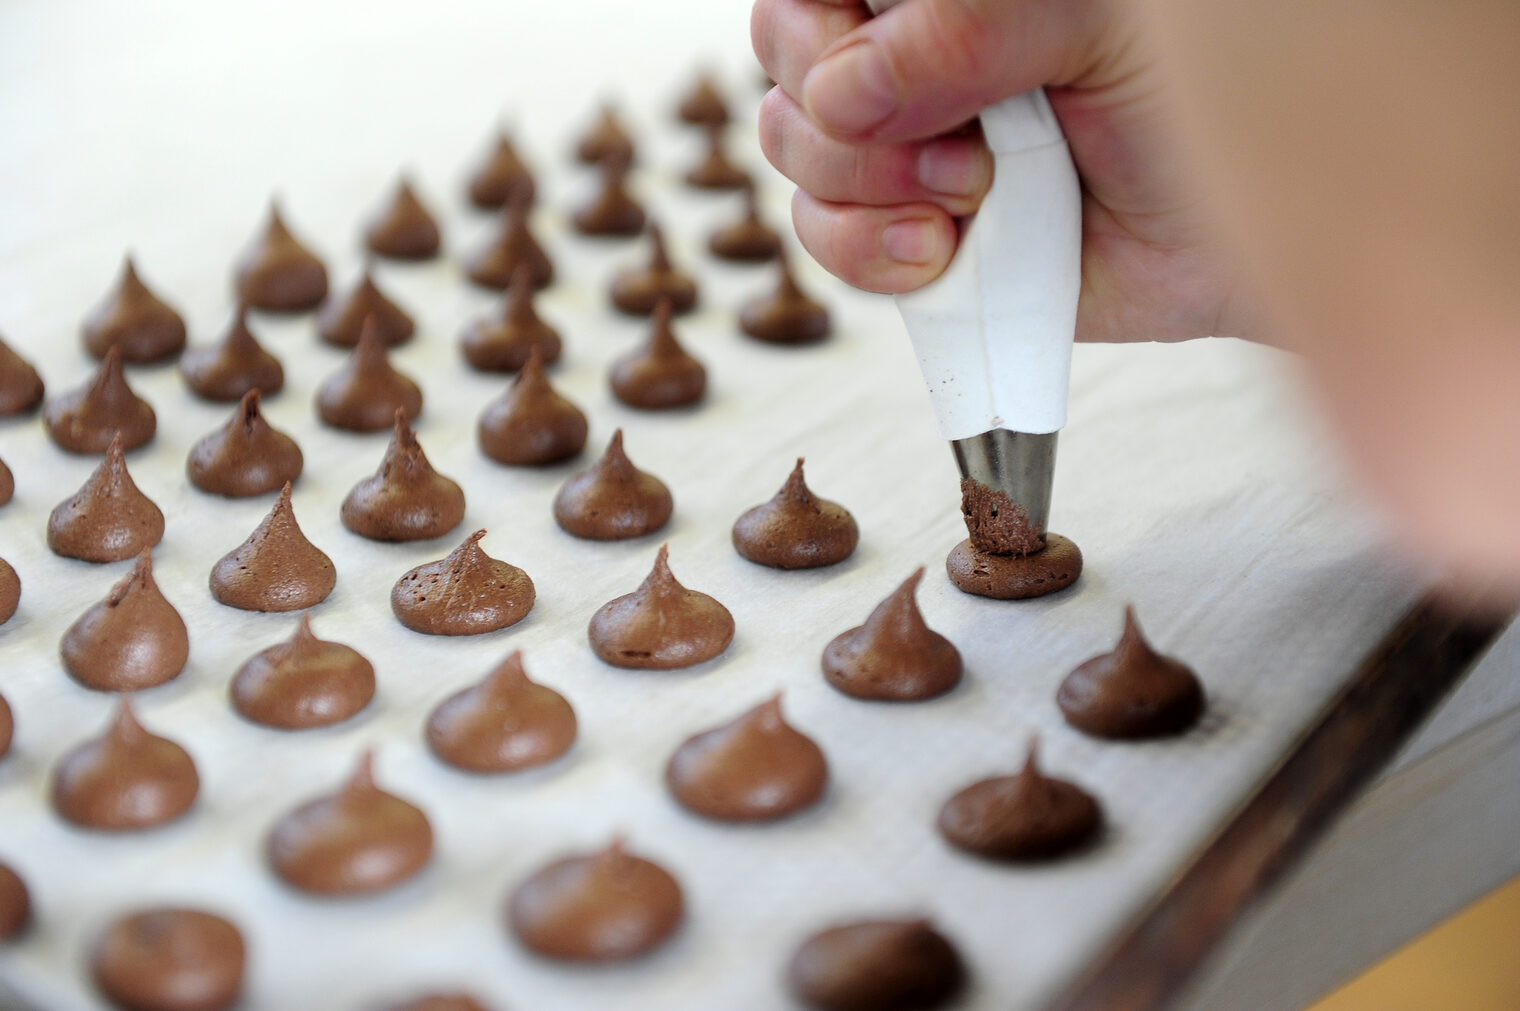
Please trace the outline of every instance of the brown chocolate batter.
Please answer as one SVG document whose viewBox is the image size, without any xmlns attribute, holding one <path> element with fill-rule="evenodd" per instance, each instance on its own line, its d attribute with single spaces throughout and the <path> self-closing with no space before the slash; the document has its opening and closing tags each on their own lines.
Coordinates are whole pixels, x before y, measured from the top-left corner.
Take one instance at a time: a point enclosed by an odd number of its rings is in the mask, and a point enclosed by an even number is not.
<svg viewBox="0 0 1520 1011">
<path fill-rule="evenodd" d="M 534 347 L 511 385 L 501 396 L 491 401 L 482 412 L 477 427 L 478 440 L 483 453 L 499 462 L 517 466 L 544 466 L 574 457 L 584 448 L 588 431 L 585 413 L 551 387 L 544 371 L 543 360 L 538 350 Z"/>
<path fill-rule="evenodd" d="M 140 491 L 128 472 L 119 435 L 114 436 L 101 463 L 77 492 L 54 508 L 49 517 L 47 532 L 48 545 L 55 554 L 91 562 L 110 562 L 132 557 L 160 542 L 164 531 L 164 518 L 160 509 Z"/>
<path fill-rule="evenodd" d="M 429 715 L 424 731 L 430 749 L 444 762 L 467 771 L 482 773 L 510 772 L 541 765 L 561 756 L 572 746 L 577 734 L 577 718 L 569 702 L 557 691 L 530 679 L 525 671 L 520 650 L 515 650 L 481 681 L 444 699 Z"/>
<path fill-rule="evenodd" d="M 88 385 L 60 394 L 46 403 L 43 412 L 44 425 L 55 444 L 66 451 L 81 454 L 97 454 L 105 452 L 115 435 L 121 434 L 123 450 L 129 451 L 148 442 L 156 432 L 156 416 L 152 407 L 129 387 L 124 376 L 120 350 L 113 345 L 105 354 L 99 369 Z"/>
<path fill-rule="evenodd" d="M 946 1006 L 963 987 L 966 976 L 964 965 L 953 945 L 926 920 L 866 921 L 840 925 L 811 936 L 798 950 L 789 965 L 788 980 L 793 995 L 806 1006 L 824 1011 L 921 1011 Z"/>
<path fill-rule="evenodd" d="M 240 300 L 252 308 L 281 312 L 300 312 L 316 308 L 328 295 L 328 278 L 324 265 L 287 227 L 277 202 L 271 201 L 268 221 L 264 230 L 250 242 L 239 256 L 235 269 L 235 287 Z"/>
<path fill-rule="evenodd" d="M 672 266 L 659 224 L 651 222 L 645 228 L 650 240 L 650 254 L 646 265 L 625 268 L 614 277 L 609 294 L 614 308 L 631 315 L 650 315 L 662 296 L 670 299 L 673 313 L 682 314 L 694 308 L 698 299 L 697 288 L 694 278 Z"/>
<path fill-rule="evenodd" d="M 115 920 L 96 941 L 91 952 L 91 970 L 96 985 L 106 998 L 125 1011 L 224 1011 L 239 1002 L 246 962 L 246 948 L 239 930 L 228 920 L 206 911 L 178 908 L 154 908 L 135 912 Z"/>
<path fill-rule="evenodd" d="M 1126 607 L 1124 632 L 1114 650 L 1083 662 L 1064 679 L 1057 692 L 1057 702 L 1068 723 L 1094 736 L 1121 739 L 1149 738 L 1181 734 L 1195 725 L 1205 706 L 1204 689 L 1194 672 L 1186 665 L 1156 652 L 1146 641 L 1135 618 L 1133 607 Z"/>
<path fill-rule="evenodd" d="M 589 468 L 570 477 L 557 493 L 553 506 L 554 516 L 560 527 L 575 536 L 595 540 L 619 540 L 643 536 L 659 529 L 668 522 L 673 511 L 673 500 L 667 486 L 657 478 L 635 467 L 624 452 L 622 430 L 617 429 L 604 455 Z"/>
<path fill-rule="evenodd" d="M 364 239 L 367 249 L 374 254 L 395 260 L 416 261 L 431 259 L 438 254 L 441 244 L 440 230 L 436 219 L 419 198 L 409 178 L 403 175 L 398 181 L 390 199 L 371 214 L 365 225 Z"/>
<path fill-rule="evenodd" d="M 536 598 L 533 582 L 522 569 L 487 555 L 478 545 L 487 531 L 477 530 L 446 558 L 413 568 L 398 580 L 391 593 L 391 609 L 403 625 L 421 633 L 437 635 L 472 635 L 498 630 L 520 622 L 532 608 Z"/>
<path fill-rule="evenodd" d="M 217 562 L 210 575 L 210 587 L 213 596 L 222 603 L 245 610 L 272 612 L 299 610 L 318 603 L 330 594 L 336 582 L 336 570 L 330 558 L 307 539 L 297 523 L 291 501 L 291 485 L 287 482 L 272 510 L 244 542 Z"/>
<path fill-rule="evenodd" d="M 370 270 L 366 269 L 358 282 L 348 291 L 334 294 L 321 305 L 316 318 L 318 333 L 329 344 L 351 348 L 356 346 L 366 326 L 372 323 L 378 336 L 388 349 L 408 342 L 415 333 L 415 324 L 409 314 L 379 289 Z"/>
<path fill-rule="evenodd" d="M 1044 775 L 1038 764 L 1036 746 L 1031 744 L 1025 766 L 1019 773 L 981 780 L 959 791 L 944 804 L 937 819 L 940 833 L 955 847 L 992 860 L 1019 863 L 1045 861 L 1061 857 L 1088 846 L 1101 831 L 1103 818 L 1099 805 L 1091 795 L 1071 782 Z"/>
<path fill-rule="evenodd" d="M 355 485 L 343 502 L 340 515 L 344 526 L 360 536 L 381 541 L 406 541 L 437 538 L 447 533 L 462 523 L 465 510 L 464 492 L 455 481 L 437 473 L 430 464 L 403 412 L 397 410 L 393 435 L 377 472 Z"/>
<path fill-rule="evenodd" d="M 109 831 L 138 831 L 176 820 L 190 810 L 199 791 L 199 778 L 193 760 L 179 744 L 146 731 L 136 719 L 128 699 L 123 699 L 104 735 L 83 742 L 64 755 L 54 769 L 51 791 L 53 806 L 63 818 L 81 827 Z"/>
<path fill-rule="evenodd" d="M 233 707 L 245 718 L 266 726 L 291 730 L 334 725 L 355 716 L 367 706 L 375 693 L 376 681 L 373 666 L 360 652 L 345 644 L 318 639 L 313 632 L 308 614 L 302 616 L 292 638 L 256 653 L 239 668 L 229 685 Z"/>
<path fill-rule="evenodd" d="M 112 345 L 119 347 L 124 361 L 135 363 L 152 363 L 172 358 L 184 349 L 187 338 L 186 326 L 180 314 L 150 290 L 137 274 L 133 258 L 127 255 L 116 286 L 83 322 L 82 339 L 87 352 L 100 359 Z"/>
<path fill-rule="evenodd" d="M 823 795 L 828 779 L 828 765 L 821 748 L 810 738 L 793 728 L 782 716 L 780 693 L 726 724 L 688 738 L 671 756 L 664 775 L 674 797 L 687 809 L 712 819 L 740 822 L 763 821 L 782 818 L 815 804 Z"/>
<path fill-rule="evenodd" d="M 199 440 L 192 448 L 187 461 L 187 473 L 191 482 L 204 492 L 231 497 L 250 497 L 276 490 L 300 477 L 304 463 L 302 451 L 290 436 L 271 427 L 260 410 L 260 391 L 253 389 L 246 392 L 226 424 Z"/>
<path fill-rule="evenodd" d="M 342 367 L 323 382 L 316 395 L 317 412 L 322 421 L 337 428 L 363 432 L 383 430 L 392 427 L 396 410 L 404 410 L 409 420 L 415 421 L 422 411 L 423 395 L 417 383 L 391 366 L 376 322 L 365 322 L 358 343 Z"/>
<path fill-rule="evenodd" d="M 609 381 L 614 395 L 626 405 L 643 409 L 665 409 L 691 405 L 701 400 L 706 390 L 707 380 L 705 367 L 679 344 L 671 324 L 672 303 L 663 295 L 656 303 L 649 335 L 645 343 L 615 360 L 610 368 Z"/>
<path fill-rule="evenodd" d="M 740 555 L 759 564 L 782 569 L 812 568 L 836 564 L 851 556 L 858 542 L 858 528 L 850 512 L 837 503 L 815 497 L 804 482 L 803 459 L 799 458 L 793 471 L 781 489 L 768 501 L 752 508 L 740 516 L 732 530 L 732 541 Z"/>
<path fill-rule="evenodd" d="M 958 649 L 943 636 L 928 628 L 915 601 L 915 591 L 924 573 L 922 566 L 871 612 L 864 625 L 842 633 L 826 646 L 821 663 L 828 683 L 846 694 L 865 699 L 899 701 L 921 701 L 946 693 L 959 683 L 963 664 Z"/>
<path fill-rule="evenodd" d="M 156 686 L 177 677 L 188 659 L 189 643 L 185 623 L 174 607 L 164 598 L 153 577 L 150 549 L 145 548 L 138 556 L 134 568 L 112 587 L 105 599 L 85 611 L 65 632 L 60 643 L 60 655 L 66 671 L 85 687 L 101 691 L 133 691 Z"/>
<path fill-rule="evenodd" d="M 239 302 L 225 334 L 217 344 L 187 350 L 180 359 L 179 368 L 187 386 L 201 398 L 217 401 L 239 401 L 248 391 L 256 389 L 266 396 L 277 393 L 284 385 L 284 372 L 280 361 L 260 344 L 247 325 L 247 304 Z"/>
<path fill-rule="evenodd" d="M 562 350 L 562 342 L 558 332 L 539 317 L 534 306 L 535 286 L 531 270 L 527 265 L 520 265 L 513 273 L 506 295 L 492 312 L 469 323 L 461 335 L 461 348 L 465 359 L 475 369 L 490 372 L 514 372 L 521 368 L 535 349 L 545 364 L 558 361 Z"/>
<path fill-rule="evenodd" d="M 593 651 L 609 665 L 638 669 L 672 669 L 696 665 L 720 655 L 732 641 L 735 629 L 732 615 L 720 602 L 706 594 L 690 590 L 677 581 L 668 567 L 668 547 L 662 544 L 652 570 L 637 590 L 606 603 L 593 615 L 587 632 Z"/>
</svg>

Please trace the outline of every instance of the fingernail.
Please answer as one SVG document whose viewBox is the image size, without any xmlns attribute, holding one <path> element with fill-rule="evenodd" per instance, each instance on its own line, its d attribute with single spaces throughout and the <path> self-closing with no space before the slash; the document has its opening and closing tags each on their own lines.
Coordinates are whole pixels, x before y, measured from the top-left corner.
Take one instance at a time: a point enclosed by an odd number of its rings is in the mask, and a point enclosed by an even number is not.
<svg viewBox="0 0 1520 1011">
<path fill-rule="evenodd" d="M 936 260 L 940 244 L 940 231 L 932 221 L 921 219 L 910 219 L 896 222 L 884 228 L 882 235 L 883 249 L 888 259 L 899 263 L 913 265 L 928 265 Z"/>
<path fill-rule="evenodd" d="M 942 140 L 925 145 L 919 152 L 916 170 L 919 183 L 928 190 L 945 195 L 966 197 L 981 192 L 987 185 L 987 160 L 981 148 L 970 140 Z"/>
<path fill-rule="evenodd" d="M 857 133 L 865 131 L 889 118 L 898 108 L 897 88 L 884 53 L 874 41 L 866 40 L 852 45 L 832 55 L 811 69 L 804 80 L 803 91 L 804 105 L 811 116 L 825 129 L 840 133 Z"/>
</svg>

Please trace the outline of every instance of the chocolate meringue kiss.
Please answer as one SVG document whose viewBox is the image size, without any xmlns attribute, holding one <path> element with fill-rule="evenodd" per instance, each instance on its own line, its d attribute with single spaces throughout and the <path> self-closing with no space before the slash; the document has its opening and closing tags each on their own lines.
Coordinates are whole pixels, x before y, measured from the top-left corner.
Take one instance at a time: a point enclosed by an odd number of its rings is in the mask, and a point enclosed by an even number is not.
<svg viewBox="0 0 1520 1011">
<path fill-rule="evenodd" d="M 858 542 L 858 526 L 849 511 L 837 503 L 815 497 L 804 482 L 803 459 L 799 458 L 783 487 L 768 501 L 752 508 L 739 517 L 732 530 L 732 542 L 740 555 L 759 564 L 782 569 L 814 568 L 836 564 L 851 556 Z"/>
<path fill-rule="evenodd" d="M 589 468 L 570 477 L 558 492 L 553 504 L 554 517 L 561 528 L 578 537 L 595 540 L 619 540 L 642 536 L 660 529 L 668 522 L 673 511 L 673 500 L 667 486 L 657 478 L 635 467 L 624 452 L 622 430 L 617 429 L 603 456 Z"/>
<path fill-rule="evenodd" d="M 123 698 L 105 734 L 79 744 L 60 759 L 54 771 L 51 790 L 53 806 L 63 818 L 81 827 L 111 831 L 136 831 L 167 823 L 187 813 L 199 792 L 199 779 L 193 760 L 179 744 L 148 732 L 137 720 L 129 702 Z"/>
<path fill-rule="evenodd" d="M 671 756 L 664 777 L 674 797 L 687 809 L 712 819 L 741 822 L 779 819 L 815 804 L 822 796 L 829 776 L 826 758 L 816 743 L 786 722 L 781 711 L 779 693 L 733 721 L 687 739 Z"/>
<path fill-rule="evenodd" d="M 137 273 L 133 259 L 129 254 L 124 260 L 122 271 L 116 286 L 83 322 L 82 339 L 87 351 L 96 358 L 102 358 L 110 346 L 118 346 L 125 361 L 136 363 L 151 363 L 171 358 L 184 349 L 188 336 L 182 316 L 147 287 Z"/>
<path fill-rule="evenodd" d="M 572 214 L 572 223 L 578 232 L 589 236 L 622 237 L 637 235 L 643 231 L 647 218 L 645 210 L 629 191 L 627 185 L 629 163 L 618 156 L 608 156 L 601 161 L 599 186 L 590 200 Z"/>
<path fill-rule="evenodd" d="M 710 251 L 719 258 L 735 262 L 748 263 L 765 262 L 779 255 L 782 249 L 780 234 L 763 222 L 760 213 L 756 188 L 752 181 L 744 185 L 744 214 L 738 220 L 717 229 L 711 234 L 708 244 Z"/>
<path fill-rule="evenodd" d="M 0 862 L 0 942 L 13 940 L 23 932 L 31 920 L 31 905 L 29 893 L 23 880 L 10 866 Z"/>
<path fill-rule="evenodd" d="M 84 687 L 100 691 L 134 691 L 159 685 L 179 676 L 188 658 L 189 642 L 185 623 L 175 608 L 164 598 L 153 577 L 150 549 L 144 548 L 132 569 L 111 588 L 106 598 L 86 610 L 65 632 L 60 643 L 60 655 L 66 671 Z"/>
<path fill-rule="evenodd" d="M 414 261 L 427 260 L 437 255 L 441 245 L 440 231 L 436 220 L 418 196 L 409 178 L 404 175 L 399 179 L 389 200 L 375 209 L 365 224 L 364 241 L 368 250 L 377 255 L 395 260 Z"/>
<path fill-rule="evenodd" d="M 607 104 L 602 107 L 596 120 L 576 144 L 576 158 L 584 164 L 601 164 L 610 159 L 631 165 L 636 158 L 635 146 L 629 133 L 612 104 Z"/>
<path fill-rule="evenodd" d="M 229 684 L 233 707 L 245 718 L 265 726 L 291 730 L 334 725 L 355 716 L 366 707 L 375 694 L 376 682 L 373 666 L 363 655 L 348 645 L 316 638 L 308 615 L 302 616 L 292 638 L 258 652 L 240 667 Z"/>
<path fill-rule="evenodd" d="M 75 494 L 57 505 L 50 514 L 47 529 L 47 541 L 50 549 L 58 555 L 98 563 L 117 561 L 134 556 L 160 542 L 165 528 L 163 513 L 137 486 L 128 472 L 119 433 L 112 440 L 101 463 Z"/>
<path fill-rule="evenodd" d="M 227 330 L 221 341 L 214 345 L 187 350 L 180 359 L 179 368 L 187 386 L 201 398 L 216 401 L 239 401 L 249 390 L 257 390 L 267 396 L 283 388 L 284 374 L 280 361 L 260 344 L 247 325 L 247 305 L 239 303 Z"/>
<path fill-rule="evenodd" d="M 526 879 L 513 892 L 507 904 L 507 921 L 518 939 L 534 952 L 552 958 L 575 961 L 604 962 L 632 958 L 656 948 L 674 932 L 684 917 L 684 900 L 679 884 L 662 866 L 626 851 L 620 839 L 598 853 L 572 856 L 552 862 Z"/>
<path fill-rule="evenodd" d="M 428 746 L 439 759 L 455 767 L 477 773 L 505 773 L 538 766 L 560 757 L 572 746 L 577 734 L 577 718 L 569 702 L 558 692 L 527 677 L 520 651 L 514 651 L 481 681 L 444 699 L 431 713 L 424 728 Z"/>
<path fill-rule="evenodd" d="M 700 189 L 719 190 L 739 190 L 750 184 L 751 180 L 749 173 L 733 163 L 727 154 L 724 139 L 724 128 L 719 125 L 710 125 L 706 127 L 707 149 L 703 158 L 683 176 L 687 184 Z"/>
<path fill-rule="evenodd" d="M 587 439 L 588 424 L 584 413 L 551 386 L 545 374 L 541 354 L 535 346 L 506 392 L 488 404 L 481 414 L 477 426 L 478 441 L 483 452 L 497 462 L 517 466 L 542 466 L 566 460 L 580 453 Z"/>
<path fill-rule="evenodd" d="M 665 297 L 670 300 L 673 312 L 680 314 L 691 310 L 697 303 L 697 287 L 691 276 L 676 269 L 670 261 L 661 228 L 652 222 L 645 228 L 650 240 L 650 257 L 645 265 L 626 268 L 615 275 L 610 288 L 609 297 L 614 307 L 629 315 L 650 315 L 660 298 Z"/>
<path fill-rule="evenodd" d="M 235 268 L 235 287 L 240 300 L 252 308 L 280 312 L 298 312 L 316 308 L 328 295 L 327 271 L 321 261 L 291 233 L 283 219 L 277 202 L 271 201 L 266 228 L 248 244 L 240 255 Z"/>
<path fill-rule="evenodd" d="M 677 340 L 671 324 L 672 305 L 670 299 L 662 296 L 656 303 L 649 335 L 645 343 L 614 361 L 609 371 L 609 383 L 614 394 L 623 404 L 642 409 L 665 409 L 690 405 L 702 400 L 707 384 L 705 366 L 685 350 Z"/>
<path fill-rule="evenodd" d="M 970 537 L 953 548 L 945 561 L 950 580 L 964 592 L 999 599 L 1020 599 L 1036 597 L 1062 590 L 1076 582 L 1083 568 L 1083 556 L 1075 543 L 1059 534 L 1045 533 L 1029 522 L 1027 512 L 1004 493 L 969 478 L 962 480 L 962 511 Z"/>
<path fill-rule="evenodd" d="M 18 576 L 13 567 L 5 559 L 0 559 L 0 624 L 4 624 L 13 617 L 18 607 L 21 594 L 21 584 Z"/>
<path fill-rule="evenodd" d="M 331 559 L 307 539 L 298 525 L 291 502 L 291 485 L 286 482 L 272 510 L 244 542 L 219 560 L 212 569 L 209 582 L 212 594 L 221 603 L 240 609 L 263 612 L 279 612 L 304 609 L 324 600 L 335 586 L 336 573 Z"/>
<path fill-rule="evenodd" d="M 1157 653 L 1146 641 L 1136 621 L 1133 607 L 1126 607 L 1124 628 L 1120 641 L 1112 652 L 1096 656 L 1078 666 L 1065 678 L 1058 689 L 1057 702 L 1068 723 L 1090 735 L 1116 739 L 1137 739 L 1169 736 L 1183 733 L 1195 724 L 1205 708 L 1205 693 L 1194 671 L 1178 661 Z"/>
<path fill-rule="evenodd" d="M 364 329 L 372 325 L 386 347 L 397 347 L 411 339 L 416 327 L 410 316 L 379 289 L 367 268 L 361 278 L 350 290 L 335 294 L 324 302 L 318 312 L 316 320 L 319 334 L 329 344 L 351 348 L 357 345 Z"/>
<path fill-rule="evenodd" d="M 729 110 L 714 78 L 710 73 L 701 73 L 680 100 L 677 110 L 679 120 L 689 124 L 721 127 L 730 121 Z"/>
<path fill-rule="evenodd" d="M 499 290 L 507 288 L 515 271 L 520 267 L 527 267 L 536 288 L 547 286 L 554 277 L 554 266 L 530 229 L 531 202 L 526 188 L 517 188 L 510 197 L 493 230 L 484 243 L 464 259 L 464 266 L 468 277 L 478 285 Z"/>
<path fill-rule="evenodd" d="M 800 344 L 817 342 L 827 337 L 831 329 L 829 313 L 824 306 L 802 292 L 785 257 L 778 254 L 778 283 L 773 292 L 752 298 L 742 305 L 739 314 L 740 326 L 744 333 L 764 342 L 779 344 Z"/>
<path fill-rule="evenodd" d="M 604 661 L 620 668 L 673 670 L 708 661 L 724 652 L 733 639 L 735 628 L 733 617 L 726 607 L 709 595 L 688 589 L 675 579 L 668 565 L 668 546 L 661 545 L 651 572 L 634 592 L 616 598 L 595 611 L 587 631 L 592 650 Z"/>
<path fill-rule="evenodd" d="M 34 366 L 15 352 L 4 340 L 0 338 L 0 416 L 12 416 L 30 411 L 43 401 L 44 384 Z"/>
<path fill-rule="evenodd" d="M 361 536 L 377 541 L 406 541 L 436 538 L 451 531 L 462 522 L 465 510 L 464 492 L 456 482 L 437 473 L 430 464 L 403 412 L 397 410 L 393 435 L 377 472 L 355 485 L 342 503 L 340 516 L 344 527 Z"/>
<path fill-rule="evenodd" d="M 397 885 L 419 873 L 432 857 L 433 833 L 427 817 L 417 806 L 375 785 L 372 752 L 364 752 L 353 775 L 336 793 L 320 796 L 295 808 L 276 823 L 267 838 L 266 853 L 275 873 L 293 887 L 309 893 L 335 896 L 374 893 Z"/>
<path fill-rule="evenodd" d="M 533 581 L 522 569 L 487 555 L 478 545 L 487 531 L 477 530 L 446 558 L 414 567 L 398 580 L 391 593 L 392 611 L 403 625 L 421 633 L 437 635 L 469 635 L 494 631 L 515 624 L 525 618 L 536 600 Z"/>
<path fill-rule="evenodd" d="M 558 332 L 540 319 L 534 307 L 535 286 L 530 268 L 521 264 L 513 274 L 507 293 L 490 315 L 469 322 L 460 338 L 463 357 L 474 369 L 490 372 L 513 372 L 521 369 L 531 352 L 537 350 L 544 363 L 556 362 L 561 355 L 562 343 Z"/>
<path fill-rule="evenodd" d="M 925 1011 L 946 1006 L 963 988 L 966 977 L 964 965 L 954 946 L 925 919 L 900 921 L 861 921 L 834 926 L 810 937 L 796 952 L 786 972 L 791 993 L 805 1006 L 822 1011 Z"/>
<path fill-rule="evenodd" d="M 1055 859 L 1087 846 L 1101 830 L 1102 814 L 1096 799 L 1075 784 L 1045 775 L 1038 765 L 1036 745 L 1031 744 L 1024 769 L 1017 774 L 980 780 L 958 792 L 944 804 L 938 818 L 938 828 L 947 841 L 958 848 L 989 859 L 1008 862 L 1033 862 Z"/>
<path fill-rule="evenodd" d="M 125 380 L 120 349 L 113 345 L 107 350 L 97 373 L 88 385 L 58 395 L 45 404 L 43 412 L 44 425 L 55 444 L 66 451 L 81 454 L 100 454 L 107 449 L 115 435 L 120 434 L 123 449 L 129 451 L 148 442 L 156 432 L 156 416 L 152 406 L 133 392 Z"/>
<path fill-rule="evenodd" d="M 332 427 L 361 432 L 377 431 L 392 427 L 396 410 L 404 411 L 410 421 L 420 416 L 424 397 L 417 383 L 391 366 L 377 324 L 367 321 L 362 329 L 359 342 L 342 366 L 320 385 L 315 400 L 318 417 Z"/>
<path fill-rule="evenodd" d="M 496 209 L 505 205 L 515 190 L 521 189 L 529 203 L 534 199 L 536 187 L 532 174 L 521 158 L 508 133 L 499 129 L 489 152 L 470 174 L 467 189 L 470 202 L 480 209 Z"/>
<path fill-rule="evenodd" d="M 191 482 L 203 491 L 229 497 L 249 497 L 273 491 L 298 479 L 303 469 L 303 453 L 292 438 L 270 426 L 260 411 L 260 392 L 255 388 L 246 393 L 228 421 L 224 425 L 201 439 L 192 447 L 187 460 L 187 473 Z"/>
<path fill-rule="evenodd" d="M 246 951 L 242 936 L 233 923 L 208 911 L 180 908 L 153 908 L 133 912 L 114 921 L 95 942 L 90 957 L 93 982 L 114 1006 L 132 1011 L 227 1011 L 239 1002 L 245 969 Z"/>
<path fill-rule="evenodd" d="M 922 566 L 871 612 L 863 625 L 840 634 L 826 646 L 821 662 L 827 682 L 843 693 L 862 699 L 897 701 L 920 701 L 940 695 L 954 688 L 962 676 L 962 657 L 950 640 L 928 628 L 915 601 L 915 593 L 924 573 Z"/>
</svg>

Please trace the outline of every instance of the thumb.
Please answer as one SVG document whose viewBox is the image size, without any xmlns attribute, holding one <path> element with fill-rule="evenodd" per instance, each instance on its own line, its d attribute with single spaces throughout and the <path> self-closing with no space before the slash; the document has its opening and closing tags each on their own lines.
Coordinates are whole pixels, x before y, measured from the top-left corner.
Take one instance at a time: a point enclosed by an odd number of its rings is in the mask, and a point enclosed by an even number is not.
<svg viewBox="0 0 1520 1011">
<path fill-rule="evenodd" d="M 822 130 L 842 139 L 887 143 L 917 140 L 945 132 L 969 120 L 989 104 L 1040 85 L 1068 83 L 1075 75 L 1094 4 L 1085 0 L 906 0 L 844 35 L 822 53 L 802 82 L 800 103 Z"/>
</svg>

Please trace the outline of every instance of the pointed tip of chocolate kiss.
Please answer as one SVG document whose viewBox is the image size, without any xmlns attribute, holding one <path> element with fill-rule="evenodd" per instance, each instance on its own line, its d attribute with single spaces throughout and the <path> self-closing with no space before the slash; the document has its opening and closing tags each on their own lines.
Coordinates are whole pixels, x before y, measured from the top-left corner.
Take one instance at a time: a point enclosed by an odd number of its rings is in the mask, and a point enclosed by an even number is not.
<svg viewBox="0 0 1520 1011">
<path fill-rule="evenodd" d="M 516 649 L 511 652 L 490 671 L 485 680 L 488 691 L 495 693 L 510 692 L 528 684 L 530 680 L 525 668 L 521 649 Z"/>
<path fill-rule="evenodd" d="M 108 739 L 124 743 L 132 743 L 145 737 L 149 734 L 137 718 L 130 698 L 123 696 L 120 700 L 106 734 Z"/>
<path fill-rule="evenodd" d="M 342 793 L 350 795 L 374 791 L 378 790 L 374 769 L 376 748 L 370 745 L 362 750 L 353 771 L 345 782 Z"/>
</svg>

